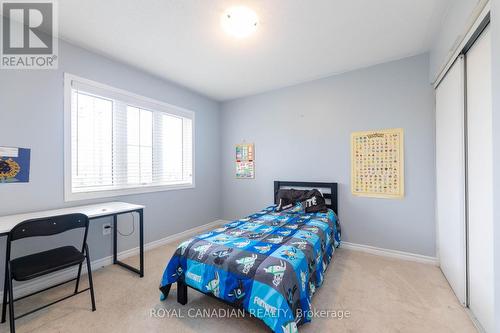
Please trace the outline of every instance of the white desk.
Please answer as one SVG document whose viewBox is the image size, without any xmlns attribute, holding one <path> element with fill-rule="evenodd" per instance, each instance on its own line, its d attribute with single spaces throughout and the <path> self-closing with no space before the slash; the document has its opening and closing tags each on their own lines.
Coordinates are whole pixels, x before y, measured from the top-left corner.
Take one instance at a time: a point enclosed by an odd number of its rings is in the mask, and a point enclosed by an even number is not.
<svg viewBox="0 0 500 333">
<path fill-rule="evenodd" d="M 113 217 L 113 263 L 117 264 L 138 274 L 142 277 L 144 276 L 144 247 L 143 224 L 143 210 L 146 206 L 120 202 L 109 202 L 107 203 L 95 204 L 91 205 L 71 207 L 53 210 L 35 212 L 5 216 L 0 217 L 0 236 L 6 236 L 12 229 L 16 225 L 26 220 L 75 213 L 81 213 L 88 216 L 89 220 L 111 216 Z M 140 265 L 139 269 L 132 267 L 117 260 L 117 219 L 118 215 L 126 213 L 137 213 L 139 216 L 139 231 Z"/>
</svg>

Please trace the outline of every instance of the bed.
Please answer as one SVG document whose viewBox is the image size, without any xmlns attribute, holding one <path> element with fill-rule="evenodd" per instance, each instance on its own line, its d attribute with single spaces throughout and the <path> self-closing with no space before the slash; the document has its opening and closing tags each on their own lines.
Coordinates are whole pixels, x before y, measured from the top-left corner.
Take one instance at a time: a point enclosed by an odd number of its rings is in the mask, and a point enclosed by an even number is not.
<svg viewBox="0 0 500 333">
<path fill-rule="evenodd" d="M 326 270 L 334 255 L 335 250 L 340 244 L 340 226 L 337 214 L 337 183 L 300 182 L 274 181 L 275 204 L 249 216 L 188 239 L 180 244 L 165 269 L 160 286 L 163 300 L 167 297 L 173 283 L 177 283 L 177 301 L 183 305 L 187 303 L 188 287 L 213 297 L 244 310 L 263 321 L 274 332 L 297 332 L 298 326 L 311 321 L 311 297 L 322 284 Z M 318 189 L 326 200 L 327 212 L 307 213 L 295 208 L 277 212 L 277 195 L 279 190 L 285 188 L 310 188 Z"/>
</svg>

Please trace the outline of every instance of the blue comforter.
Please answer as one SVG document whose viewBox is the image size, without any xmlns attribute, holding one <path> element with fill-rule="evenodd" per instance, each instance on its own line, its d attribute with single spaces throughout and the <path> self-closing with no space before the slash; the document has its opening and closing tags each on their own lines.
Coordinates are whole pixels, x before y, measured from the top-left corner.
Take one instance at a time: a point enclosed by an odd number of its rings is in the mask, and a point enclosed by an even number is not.
<svg viewBox="0 0 500 333">
<path fill-rule="evenodd" d="M 292 210 L 280 212 L 275 212 L 275 206 L 271 206 L 257 213 L 192 238 L 181 243 L 165 269 L 160 288 L 181 280 L 186 284 L 204 293 L 209 294 L 246 310 L 254 316 L 262 320 L 275 332 L 296 332 L 298 326 L 311 320 L 311 299 L 316 289 L 321 286 L 326 269 L 332 258 L 336 247 L 340 244 L 340 237 L 338 221 L 332 209 L 325 213 L 305 213 Z"/>
</svg>

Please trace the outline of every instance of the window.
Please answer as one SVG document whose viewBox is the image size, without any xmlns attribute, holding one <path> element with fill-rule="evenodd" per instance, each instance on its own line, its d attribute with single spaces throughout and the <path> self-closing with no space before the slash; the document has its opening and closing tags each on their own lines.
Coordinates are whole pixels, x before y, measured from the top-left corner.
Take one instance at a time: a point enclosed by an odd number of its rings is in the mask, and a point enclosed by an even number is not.
<svg viewBox="0 0 500 333">
<path fill-rule="evenodd" d="M 65 197 L 67 201 L 175 189 L 194 187 L 193 163 L 193 140 L 194 116 L 193 112 L 71 75 L 65 74 Z"/>
</svg>

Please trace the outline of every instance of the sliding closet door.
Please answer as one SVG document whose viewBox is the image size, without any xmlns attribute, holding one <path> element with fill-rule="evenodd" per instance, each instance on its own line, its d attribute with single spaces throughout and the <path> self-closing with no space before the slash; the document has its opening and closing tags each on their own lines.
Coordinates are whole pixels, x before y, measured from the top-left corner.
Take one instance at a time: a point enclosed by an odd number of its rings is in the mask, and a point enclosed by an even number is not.
<svg viewBox="0 0 500 333">
<path fill-rule="evenodd" d="M 436 208 L 439 259 L 441 268 L 459 300 L 464 304 L 466 300 L 466 247 L 465 224 L 465 156 L 464 123 L 464 60 L 461 56 L 455 62 L 437 88 L 436 93 L 436 182 L 437 189 Z"/>
<path fill-rule="evenodd" d="M 493 299 L 494 291 L 493 258 L 493 202 L 492 121 L 491 52 L 491 41 L 489 27 L 485 30 L 466 55 L 467 111 L 468 175 L 468 202 L 469 268 L 469 307 L 483 327 L 488 332 L 493 332 Z"/>
</svg>

